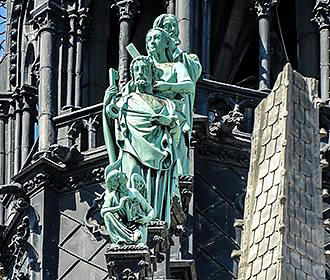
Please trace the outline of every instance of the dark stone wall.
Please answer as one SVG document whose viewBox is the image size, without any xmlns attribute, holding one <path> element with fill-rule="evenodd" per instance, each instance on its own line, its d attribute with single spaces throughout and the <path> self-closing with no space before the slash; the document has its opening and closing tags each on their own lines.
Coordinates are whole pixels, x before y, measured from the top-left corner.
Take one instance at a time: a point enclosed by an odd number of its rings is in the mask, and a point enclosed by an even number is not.
<svg viewBox="0 0 330 280">
<path fill-rule="evenodd" d="M 93 205 L 94 199 L 102 194 L 104 190 L 100 184 L 93 184 L 95 185 L 84 186 L 75 191 L 61 194 L 59 200 L 60 229 L 59 236 L 59 258 L 58 273 L 59 279 L 106 279 L 107 273 L 104 256 L 107 240 L 103 238 L 96 238 L 86 227 L 84 221 L 86 213 Z"/>
<path fill-rule="evenodd" d="M 232 250 L 239 250 L 240 238 L 239 232 L 233 226 L 236 219 L 242 218 L 243 214 L 242 204 L 244 199 L 244 192 L 247 184 L 246 182 L 248 169 L 231 165 L 224 162 L 211 162 L 202 158 L 197 158 L 195 164 L 194 197 L 194 257 L 196 261 L 196 268 L 199 279 L 211 280 L 220 279 L 227 280 L 236 279 L 237 273 L 238 261 L 231 258 Z"/>
</svg>

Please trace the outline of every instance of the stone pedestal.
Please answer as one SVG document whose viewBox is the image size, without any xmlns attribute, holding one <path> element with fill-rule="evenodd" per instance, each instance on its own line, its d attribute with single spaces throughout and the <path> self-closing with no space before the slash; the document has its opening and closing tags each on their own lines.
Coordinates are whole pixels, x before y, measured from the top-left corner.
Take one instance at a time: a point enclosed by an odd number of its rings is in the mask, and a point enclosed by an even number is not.
<svg viewBox="0 0 330 280">
<path fill-rule="evenodd" d="M 131 245 L 123 245 L 125 246 L 113 247 L 109 247 L 105 253 L 106 261 L 110 279 L 123 280 L 131 280 L 144 279 L 147 277 L 151 277 L 152 273 L 151 265 L 150 252 L 147 246 Z"/>
</svg>

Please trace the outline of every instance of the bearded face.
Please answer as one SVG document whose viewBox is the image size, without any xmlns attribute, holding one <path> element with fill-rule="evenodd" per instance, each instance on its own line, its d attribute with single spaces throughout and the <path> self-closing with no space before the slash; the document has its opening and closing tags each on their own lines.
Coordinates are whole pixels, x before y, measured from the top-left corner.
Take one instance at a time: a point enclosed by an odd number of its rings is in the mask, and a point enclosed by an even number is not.
<svg viewBox="0 0 330 280">
<path fill-rule="evenodd" d="M 152 83 L 151 68 L 150 64 L 142 60 L 137 60 L 134 64 L 132 69 L 133 73 L 133 77 L 134 83 L 137 87 L 139 92 L 149 92 L 149 87 L 150 87 Z"/>
</svg>

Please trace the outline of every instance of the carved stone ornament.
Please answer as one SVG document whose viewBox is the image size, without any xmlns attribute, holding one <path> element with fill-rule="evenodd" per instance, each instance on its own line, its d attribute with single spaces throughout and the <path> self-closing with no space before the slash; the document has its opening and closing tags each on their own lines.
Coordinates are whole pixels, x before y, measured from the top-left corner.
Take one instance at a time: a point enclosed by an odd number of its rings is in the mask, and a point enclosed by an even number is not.
<svg viewBox="0 0 330 280">
<path fill-rule="evenodd" d="M 63 163 L 67 165 L 73 164 L 83 159 L 83 155 L 78 151 L 77 146 L 76 144 L 70 147 L 68 147 L 61 145 L 57 144 L 53 144 L 48 148 L 47 153 L 50 156 L 48 157 L 54 161 L 54 162 Z"/>
<path fill-rule="evenodd" d="M 39 173 L 31 180 L 30 180 L 23 184 L 23 189 L 24 187 L 25 192 L 30 193 L 36 190 L 36 189 L 48 187 L 49 188 L 54 188 L 55 186 L 55 185 L 52 178 L 51 177 L 48 173 Z"/>
<path fill-rule="evenodd" d="M 322 167 L 328 167 L 330 162 L 330 144 L 328 144 L 324 145 L 320 150 L 321 162 Z"/>
<path fill-rule="evenodd" d="M 119 13 L 119 19 L 120 21 L 126 19 L 133 19 L 134 16 L 139 13 L 138 7 L 139 5 L 139 0 L 116 0 L 116 3 L 111 6 L 111 8 L 117 8 Z"/>
<path fill-rule="evenodd" d="M 78 162 L 82 160 L 83 159 L 83 155 L 78 151 L 77 146 L 76 144 L 69 147 L 57 144 L 53 144 L 45 151 L 35 153 L 32 158 L 32 161 L 36 161 L 40 159 L 41 158 L 46 158 L 50 160 L 58 165 L 62 165 L 62 167 L 69 166 Z"/>
<path fill-rule="evenodd" d="M 94 237 L 98 240 L 105 237 L 108 238 L 109 234 L 106 228 L 104 221 L 101 216 L 100 211 L 104 202 L 104 195 L 106 194 L 104 194 L 94 200 L 93 203 L 92 207 L 90 207 L 86 213 L 84 218 L 84 222 L 87 228 Z"/>
<path fill-rule="evenodd" d="M 115 280 L 132 280 L 145 279 L 145 277 L 151 276 L 151 267 L 150 254 L 147 246 L 133 245 L 129 245 L 125 246 L 108 248 L 106 252 L 106 258 L 110 279 Z"/>
<path fill-rule="evenodd" d="M 180 176 L 179 178 L 180 190 L 181 196 L 181 200 L 183 211 L 186 215 L 188 214 L 188 210 L 191 198 L 192 198 L 193 192 L 193 176 Z"/>
<path fill-rule="evenodd" d="M 170 246 L 169 235 L 166 223 L 162 221 L 152 221 L 148 226 L 148 240 L 147 244 L 153 255 L 158 263 L 159 263 L 163 262 L 165 258 L 164 255 L 166 253 Z"/>
<path fill-rule="evenodd" d="M 46 31 L 55 33 L 59 31 L 61 26 L 63 22 L 63 20 L 66 15 L 66 11 L 60 6 L 56 4 L 52 1 L 48 1 L 50 2 L 45 2 L 37 7 L 36 9 L 32 10 L 31 15 L 33 19 L 31 22 L 34 24 L 34 28 L 39 31 L 39 35 L 41 32 Z"/>
<path fill-rule="evenodd" d="M 10 62 L 10 67 L 9 65 L 10 73 L 9 79 L 11 85 L 14 86 L 16 85 L 16 79 L 17 59 L 16 61 L 17 55 L 16 56 L 17 50 L 17 37 L 18 23 L 18 19 L 20 15 L 22 8 L 22 4 L 18 1 L 14 1 L 16 2 L 12 3 L 13 7 L 12 14 L 10 18 L 9 43 Z"/>
<path fill-rule="evenodd" d="M 35 271 L 40 271 L 40 264 L 38 260 L 38 254 L 32 245 L 27 241 L 30 236 L 29 217 L 25 216 L 20 224 L 17 228 L 16 234 L 13 237 L 8 247 L 7 255 L 11 258 L 13 258 L 14 262 L 13 279 L 29 279 L 29 275 L 20 271 L 21 266 L 25 260 L 26 255 L 28 259 L 28 266 L 30 270 Z"/>
<path fill-rule="evenodd" d="M 39 85 L 40 79 L 40 60 L 38 56 L 32 64 L 31 71 L 31 75 L 35 80 L 37 85 Z"/>
<path fill-rule="evenodd" d="M 56 22 L 54 17 L 53 17 L 51 13 L 47 12 L 45 12 L 39 15 L 35 18 L 35 23 L 37 27 L 39 30 L 43 30 L 47 29 L 50 30 L 55 31 Z"/>
<path fill-rule="evenodd" d="M 28 203 L 25 198 L 18 198 L 18 199 L 14 201 L 13 210 L 19 212 L 24 212 L 27 208 L 29 204 Z"/>
<path fill-rule="evenodd" d="M 215 121 L 212 122 L 209 127 L 209 131 L 211 136 L 220 139 L 218 138 L 225 137 L 231 137 L 234 129 L 235 127 L 239 127 L 244 119 L 244 115 L 239 111 L 239 106 L 235 105 L 234 109 L 227 114 L 228 115 L 221 116 L 217 116 L 215 117 Z"/>
<path fill-rule="evenodd" d="M 105 168 L 103 167 L 98 167 L 89 172 L 85 174 L 83 179 L 82 180 L 84 184 L 91 184 L 97 182 L 99 183 L 104 182 L 104 172 Z"/>
<path fill-rule="evenodd" d="M 254 3 L 254 8 L 256 12 L 258 17 L 267 16 L 269 16 L 271 12 L 271 8 L 275 5 L 278 4 L 279 0 L 255 0 Z"/>
<path fill-rule="evenodd" d="M 6 101 L 0 100 L 0 118 L 6 116 L 8 114 L 10 105 L 9 101 Z"/>
<path fill-rule="evenodd" d="M 324 28 L 329 27 L 330 21 L 330 1 L 328 0 L 318 0 L 313 10 L 313 12 L 314 18 L 311 20 L 317 23 L 320 29 Z"/>
<path fill-rule="evenodd" d="M 84 39 L 88 37 L 87 36 L 89 25 L 90 22 L 89 17 L 87 13 L 80 13 L 79 16 L 77 23 L 77 35 L 81 37 L 80 38 Z"/>
</svg>

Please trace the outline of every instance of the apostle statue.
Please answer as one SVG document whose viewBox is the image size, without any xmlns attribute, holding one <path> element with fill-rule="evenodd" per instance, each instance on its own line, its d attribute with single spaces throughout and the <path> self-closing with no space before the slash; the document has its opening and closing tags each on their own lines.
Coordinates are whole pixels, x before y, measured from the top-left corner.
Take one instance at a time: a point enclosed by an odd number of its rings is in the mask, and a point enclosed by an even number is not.
<svg viewBox="0 0 330 280">
<path fill-rule="evenodd" d="M 196 85 L 196 83 L 202 72 L 202 68 L 199 59 L 197 55 L 188 53 L 177 46 L 181 43 L 179 37 L 179 31 L 178 22 L 176 16 L 169 14 L 162 14 L 156 18 L 153 24 L 153 28 L 160 28 L 167 32 L 172 39 L 169 44 L 166 51 L 167 56 L 169 62 L 179 62 L 183 64 L 190 77 L 191 81 Z M 183 127 L 183 135 L 185 142 L 181 147 L 181 151 L 183 158 L 179 165 L 179 174 L 184 176 L 190 174 L 189 165 L 189 154 L 190 140 L 192 131 L 193 121 L 193 110 L 195 98 L 195 88 L 191 94 L 184 95 L 183 100 L 183 104 L 182 111 L 186 118 L 187 122 L 185 127 Z"/>
<path fill-rule="evenodd" d="M 118 244 L 133 244 L 145 242 L 146 226 L 150 220 L 166 221 L 168 228 L 171 223 L 171 207 L 175 196 L 180 202 L 179 181 L 179 175 L 187 175 L 189 139 L 192 127 L 192 113 L 194 97 L 196 80 L 200 74 L 200 65 L 197 58 L 186 53 L 176 47 L 178 32 L 168 32 L 162 27 L 155 26 L 146 34 L 146 48 L 148 56 L 139 55 L 132 60 L 130 67 L 131 79 L 120 92 L 113 81 L 105 94 L 103 112 L 103 123 L 105 142 L 108 150 L 110 163 L 105 170 L 105 179 L 107 186 L 105 200 L 101 213 L 104 218 L 112 242 Z"/>
</svg>

